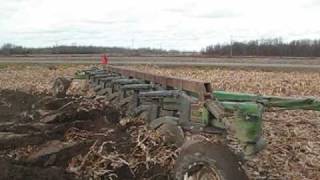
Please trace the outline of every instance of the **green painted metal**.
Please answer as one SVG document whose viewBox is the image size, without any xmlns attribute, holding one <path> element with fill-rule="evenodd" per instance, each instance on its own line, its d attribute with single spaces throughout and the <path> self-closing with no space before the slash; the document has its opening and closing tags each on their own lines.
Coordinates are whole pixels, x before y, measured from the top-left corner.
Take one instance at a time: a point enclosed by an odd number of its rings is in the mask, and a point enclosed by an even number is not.
<svg viewBox="0 0 320 180">
<path fill-rule="evenodd" d="M 311 98 L 299 99 L 287 99 L 283 98 L 281 99 L 276 99 L 268 101 L 265 104 L 266 107 L 276 107 L 284 109 L 289 109 L 287 110 L 294 109 L 298 109 L 309 110 L 320 111 L 320 101 Z"/>
<path fill-rule="evenodd" d="M 201 123 L 202 123 L 208 126 L 210 125 L 210 114 L 208 110 L 204 108 L 202 109 L 201 110 Z M 192 113 L 195 114 L 197 113 Z"/>
<path fill-rule="evenodd" d="M 262 139 L 262 115 L 264 111 L 264 106 L 261 104 L 253 102 L 220 102 L 227 113 L 228 111 L 228 116 L 224 117 L 221 119 L 212 119 L 208 112 L 203 114 L 203 122 L 208 123 L 212 126 L 225 129 L 230 133 L 234 134 L 234 135 L 238 140 L 243 149 L 244 154 L 249 156 L 255 153 L 259 149 L 261 149 L 258 142 Z"/>
<path fill-rule="evenodd" d="M 210 115 L 206 114 L 203 114 L 203 122 L 209 122 L 213 126 L 221 128 L 223 124 L 226 128 L 226 129 L 230 129 L 234 132 L 235 136 L 243 147 L 243 152 L 247 155 L 251 155 L 262 149 L 263 144 L 262 131 L 262 116 L 264 109 L 273 107 L 282 109 L 283 110 L 291 110 L 296 109 L 311 110 L 320 111 L 320 101 L 314 98 L 292 98 L 286 97 L 268 96 L 264 96 L 252 94 L 242 93 L 237 93 L 221 91 L 214 91 L 212 95 L 213 95 L 214 99 L 220 102 L 224 108 L 225 111 L 233 114 L 233 116 L 223 118 L 222 120 L 214 119 L 210 119 Z"/>
<path fill-rule="evenodd" d="M 252 94 L 241 93 L 237 93 L 221 91 L 215 91 L 214 90 L 213 95 L 218 101 L 239 102 L 255 102 L 263 105 L 266 107 L 277 107 L 283 109 L 296 109 L 311 110 L 320 111 L 320 101 L 314 98 L 292 98 L 286 97 L 268 96 L 264 96 Z"/>
<path fill-rule="evenodd" d="M 230 124 L 234 127 L 232 127 L 235 131 L 237 137 L 240 141 L 248 143 L 252 143 L 259 139 L 261 135 L 262 127 L 262 116 L 264 109 L 262 105 L 260 104 L 249 102 L 242 103 L 236 102 L 224 102 L 220 103 L 222 104 L 226 111 L 232 111 L 234 115 L 231 118 L 227 117 L 225 121 L 231 121 L 225 123 Z"/>
<path fill-rule="evenodd" d="M 86 79 L 86 75 L 84 71 L 77 71 L 74 76 L 74 79 Z"/>
<path fill-rule="evenodd" d="M 236 93 L 223 91 L 213 91 L 213 97 L 217 99 L 219 101 L 228 101 L 237 102 L 252 101 L 256 101 L 258 98 L 258 96 L 253 94 L 240 93 Z"/>
</svg>

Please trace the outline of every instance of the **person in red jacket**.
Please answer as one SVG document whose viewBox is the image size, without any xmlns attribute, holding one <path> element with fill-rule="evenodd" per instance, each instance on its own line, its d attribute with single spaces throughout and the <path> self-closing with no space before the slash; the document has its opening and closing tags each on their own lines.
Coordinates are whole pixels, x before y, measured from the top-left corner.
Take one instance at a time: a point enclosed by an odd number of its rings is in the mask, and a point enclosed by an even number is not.
<svg viewBox="0 0 320 180">
<path fill-rule="evenodd" d="M 101 62 L 100 60 L 101 64 L 108 64 L 109 62 L 109 58 L 108 60 L 107 54 L 105 54 L 101 56 Z"/>
</svg>

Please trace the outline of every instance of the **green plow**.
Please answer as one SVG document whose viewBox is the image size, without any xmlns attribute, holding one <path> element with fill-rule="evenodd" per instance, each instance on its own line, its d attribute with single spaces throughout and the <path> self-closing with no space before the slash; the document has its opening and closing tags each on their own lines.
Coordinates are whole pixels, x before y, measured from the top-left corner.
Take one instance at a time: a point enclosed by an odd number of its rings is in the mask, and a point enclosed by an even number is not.
<svg viewBox="0 0 320 180">
<path fill-rule="evenodd" d="M 176 164 L 176 172 L 175 177 L 178 179 L 185 177 L 185 169 L 196 164 L 200 166 L 209 165 L 211 169 L 219 170 L 216 172 L 223 172 L 220 179 L 235 179 L 232 177 L 237 177 L 237 179 L 247 179 L 244 172 L 238 165 L 238 161 L 232 157 L 233 152 L 230 152 L 229 148 L 223 144 L 216 144 L 203 140 L 190 141 L 185 136 L 197 134 L 214 134 L 218 136 L 227 144 L 226 136 L 231 136 L 235 138 L 241 147 L 241 157 L 245 159 L 251 157 L 263 149 L 266 144 L 262 134 L 263 126 L 263 113 L 274 109 L 281 110 L 305 110 L 320 111 L 320 100 L 312 97 L 300 98 L 282 97 L 220 91 L 213 91 L 210 83 L 201 81 L 197 81 L 172 77 L 161 76 L 120 67 L 107 66 L 103 69 L 99 69 L 95 68 L 83 71 L 79 71 L 75 74 L 77 79 L 86 79 L 97 95 L 105 96 L 111 104 L 123 110 L 122 114 L 126 116 L 142 118 L 150 128 L 160 131 L 169 141 L 182 149 Z M 225 163 L 236 171 L 230 174 L 226 170 L 229 168 L 219 168 L 219 166 Z M 226 160 L 220 156 L 228 156 L 229 160 Z"/>
<path fill-rule="evenodd" d="M 296 109 L 309 110 L 320 111 L 320 101 L 314 98 L 294 98 L 286 97 L 268 96 L 264 96 L 252 94 L 240 93 L 236 93 L 221 91 L 214 91 L 213 93 L 213 97 L 215 97 L 218 101 L 225 102 L 254 102 L 260 104 L 261 104 L 265 107 L 270 108 L 274 107 L 283 109 L 284 110 L 292 110 Z"/>
</svg>

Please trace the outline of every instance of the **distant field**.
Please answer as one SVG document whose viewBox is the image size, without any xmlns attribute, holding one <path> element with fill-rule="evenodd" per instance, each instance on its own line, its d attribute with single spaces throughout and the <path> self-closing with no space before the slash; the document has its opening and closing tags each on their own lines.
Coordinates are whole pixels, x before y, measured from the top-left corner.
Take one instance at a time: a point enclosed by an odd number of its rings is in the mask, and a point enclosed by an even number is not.
<svg viewBox="0 0 320 180">
<path fill-rule="evenodd" d="M 235 69 L 257 69 L 269 71 L 303 71 L 307 72 L 309 71 L 316 72 L 320 72 L 320 58 L 291 58 L 269 57 L 258 58 L 248 57 L 220 58 L 187 57 L 157 57 L 153 56 L 151 57 L 110 57 L 110 64 L 117 65 L 144 65 L 149 64 L 163 66 L 206 66 L 222 68 Z M 74 54 L 72 55 L 46 55 L 24 56 L 14 56 L 8 57 L 0 56 L 0 63 L 4 64 L 7 63 L 45 63 L 64 64 L 68 63 L 73 64 L 95 64 L 99 63 L 100 55 L 95 54 L 91 55 L 84 55 Z"/>
</svg>

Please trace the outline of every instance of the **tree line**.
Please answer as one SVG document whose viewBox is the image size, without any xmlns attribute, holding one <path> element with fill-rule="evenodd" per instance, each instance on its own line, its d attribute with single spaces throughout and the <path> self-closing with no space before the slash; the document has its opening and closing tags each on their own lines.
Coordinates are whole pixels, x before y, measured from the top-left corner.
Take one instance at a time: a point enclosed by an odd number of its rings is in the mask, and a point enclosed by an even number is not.
<svg viewBox="0 0 320 180">
<path fill-rule="evenodd" d="M 255 40 L 242 42 L 236 41 L 229 44 L 222 44 L 210 45 L 206 47 L 201 50 L 201 54 L 209 56 L 278 56 L 301 57 L 320 57 L 320 40 L 312 40 L 308 39 L 302 40 L 295 40 L 288 42 L 283 42 L 281 38 L 276 38 L 274 39 L 269 39 Z"/>
<path fill-rule="evenodd" d="M 144 55 L 156 55 L 175 54 L 179 53 L 179 51 L 171 50 L 167 51 L 167 50 L 160 49 L 146 48 L 133 49 L 120 47 L 110 47 L 88 46 L 74 46 L 76 45 L 68 46 L 64 45 L 60 46 L 49 47 L 39 48 L 29 48 L 8 43 L 3 45 L 0 49 L 0 55 L 20 55 L 47 54 L 97 54 L 106 53 L 116 55 L 131 55 L 135 56 Z"/>
<path fill-rule="evenodd" d="M 281 38 L 277 38 L 273 39 L 268 39 L 245 41 L 244 42 L 236 41 L 229 44 L 222 44 L 210 45 L 204 48 L 200 51 L 200 55 L 209 56 L 279 56 L 302 57 L 320 57 L 320 40 L 296 40 L 288 42 L 283 42 Z M 190 55 L 190 53 L 173 50 L 168 50 L 148 48 L 143 48 L 135 49 L 120 47 L 83 46 L 65 46 L 67 45 L 49 47 L 35 48 L 30 48 L 7 43 L 0 48 L 0 55 L 19 55 L 54 54 L 98 54 L 107 53 L 111 55 L 139 56 L 152 55 L 158 55 L 162 56 L 171 55 L 177 56 L 184 55 Z M 199 53 L 191 53 L 191 55 L 196 55 Z"/>
</svg>

